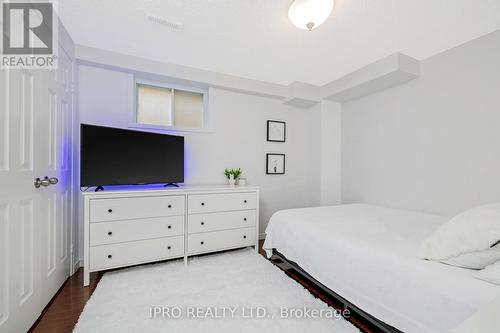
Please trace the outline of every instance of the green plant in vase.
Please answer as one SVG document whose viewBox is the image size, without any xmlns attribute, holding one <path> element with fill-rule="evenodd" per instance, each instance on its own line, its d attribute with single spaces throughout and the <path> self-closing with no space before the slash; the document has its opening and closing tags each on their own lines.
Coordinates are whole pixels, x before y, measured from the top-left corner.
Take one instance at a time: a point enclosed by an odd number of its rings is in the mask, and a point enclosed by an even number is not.
<svg viewBox="0 0 500 333">
<path fill-rule="evenodd" d="M 237 179 L 241 176 L 242 172 L 241 168 L 235 169 L 227 169 L 227 167 L 224 171 L 224 174 L 228 180 L 229 185 L 235 185 Z"/>
</svg>

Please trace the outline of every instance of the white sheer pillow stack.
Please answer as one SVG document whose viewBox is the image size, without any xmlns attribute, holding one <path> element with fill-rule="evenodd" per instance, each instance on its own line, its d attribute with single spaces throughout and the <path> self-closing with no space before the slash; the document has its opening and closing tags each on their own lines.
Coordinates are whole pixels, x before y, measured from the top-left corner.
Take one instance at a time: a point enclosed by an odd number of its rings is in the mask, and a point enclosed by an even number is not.
<svg viewBox="0 0 500 333">
<path fill-rule="evenodd" d="M 475 269 L 482 269 L 490 265 L 495 267 L 487 267 L 490 273 L 480 272 L 477 277 L 484 275 L 486 278 L 495 272 L 500 273 L 500 231 L 500 203 L 477 207 L 464 212 L 456 216 L 446 223 L 441 226 L 426 239 L 421 245 L 419 253 L 421 258 L 442 262 L 456 266 Z"/>
</svg>

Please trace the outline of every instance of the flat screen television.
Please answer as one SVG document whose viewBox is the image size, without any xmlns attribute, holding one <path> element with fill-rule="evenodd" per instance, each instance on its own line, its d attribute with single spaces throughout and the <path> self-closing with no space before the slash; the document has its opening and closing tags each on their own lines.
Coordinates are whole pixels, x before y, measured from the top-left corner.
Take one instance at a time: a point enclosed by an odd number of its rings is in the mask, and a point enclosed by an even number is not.
<svg viewBox="0 0 500 333">
<path fill-rule="evenodd" d="M 184 183 L 184 137 L 180 136 L 169 135 L 114 128 L 100 126 L 81 124 L 81 172 L 80 187 L 87 187 L 113 185 L 127 185 L 173 183 Z"/>
</svg>

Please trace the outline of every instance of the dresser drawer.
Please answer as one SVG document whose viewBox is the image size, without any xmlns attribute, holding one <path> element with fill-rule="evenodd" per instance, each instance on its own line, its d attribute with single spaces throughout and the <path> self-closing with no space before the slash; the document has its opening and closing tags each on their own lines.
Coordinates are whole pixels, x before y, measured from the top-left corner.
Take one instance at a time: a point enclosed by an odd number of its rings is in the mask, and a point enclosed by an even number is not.
<svg viewBox="0 0 500 333">
<path fill-rule="evenodd" d="M 184 196 L 155 196 L 153 197 L 122 198 L 110 199 L 94 199 L 90 201 L 90 222 L 98 222 L 118 220 L 126 220 L 142 218 L 168 216 L 183 215 L 185 211 L 185 201 Z"/>
<path fill-rule="evenodd" d="M 90 247 L 90 270 L 97 270 L 110 268 L 133 264 L 136 264 L 150 261 L 183 256 L 184 252 L 184 236 L 172 237 L 146 240 Z"/>
<path fill-rule="evenodd" d="M 227 211 L 244 210 L 255 209 L 257 205 L 255 193 L 247 192 L 243 193 L 234 193 L 214 194 L 192 195 L 188 195 L 188 213 L 203 213 Z"/>
<path fill-rule="evenodd" d="M 195 233 L 238 228 L 249 227 L 254 227 L 256 224 L 256 210 L 247 210 L 243 211 L 237 211 L 217 213 L 197 214 L 188 215 L 188 233 Z"/>
<path fill-rule="evenodd" d="M 90 224 L 90 245 L 92 246 L 132 241 L 173 236 L 184 235 L 184 216 L 175 216 L 173 217 L 145 218 L 146 219 L 130 220 L 116 221 L 97 223 Z"/>
<path fill-rule="evenodd" d="M 193 254 L 237 247 L 251 246 L 255 244 L 256 232 L 255 228 L 240 228 L 242 229 L 237 229 L 218 231 L 204 233 L 192 234 L 188 234 L 188 254 Z"/>
</svg>

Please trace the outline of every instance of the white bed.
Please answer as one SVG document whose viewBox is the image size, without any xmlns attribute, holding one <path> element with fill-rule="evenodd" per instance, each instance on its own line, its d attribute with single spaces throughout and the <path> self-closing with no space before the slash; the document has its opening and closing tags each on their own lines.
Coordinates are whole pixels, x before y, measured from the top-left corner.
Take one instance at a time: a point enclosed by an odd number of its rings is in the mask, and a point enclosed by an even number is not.
<svg viewBox="0 0 500 333">
<path fill-rule="evenodd" d="M 380 320 L 404 332 L 448 332 L 474 313 L 478 309 L 500 295 L 500 287 L 473 278 L 474 271 L 418 259 L 417 252 L 420 242 L 441 224 L 448 220 L 444 217 L 411 211 L 399 210 L 364 204 L 351 204 L 338 206 L 282 210 L 273 215 L 266 230 L 264 248 L 269 256 L 273 248 L 298 265 L 322 284 Z"/>
</svg>

